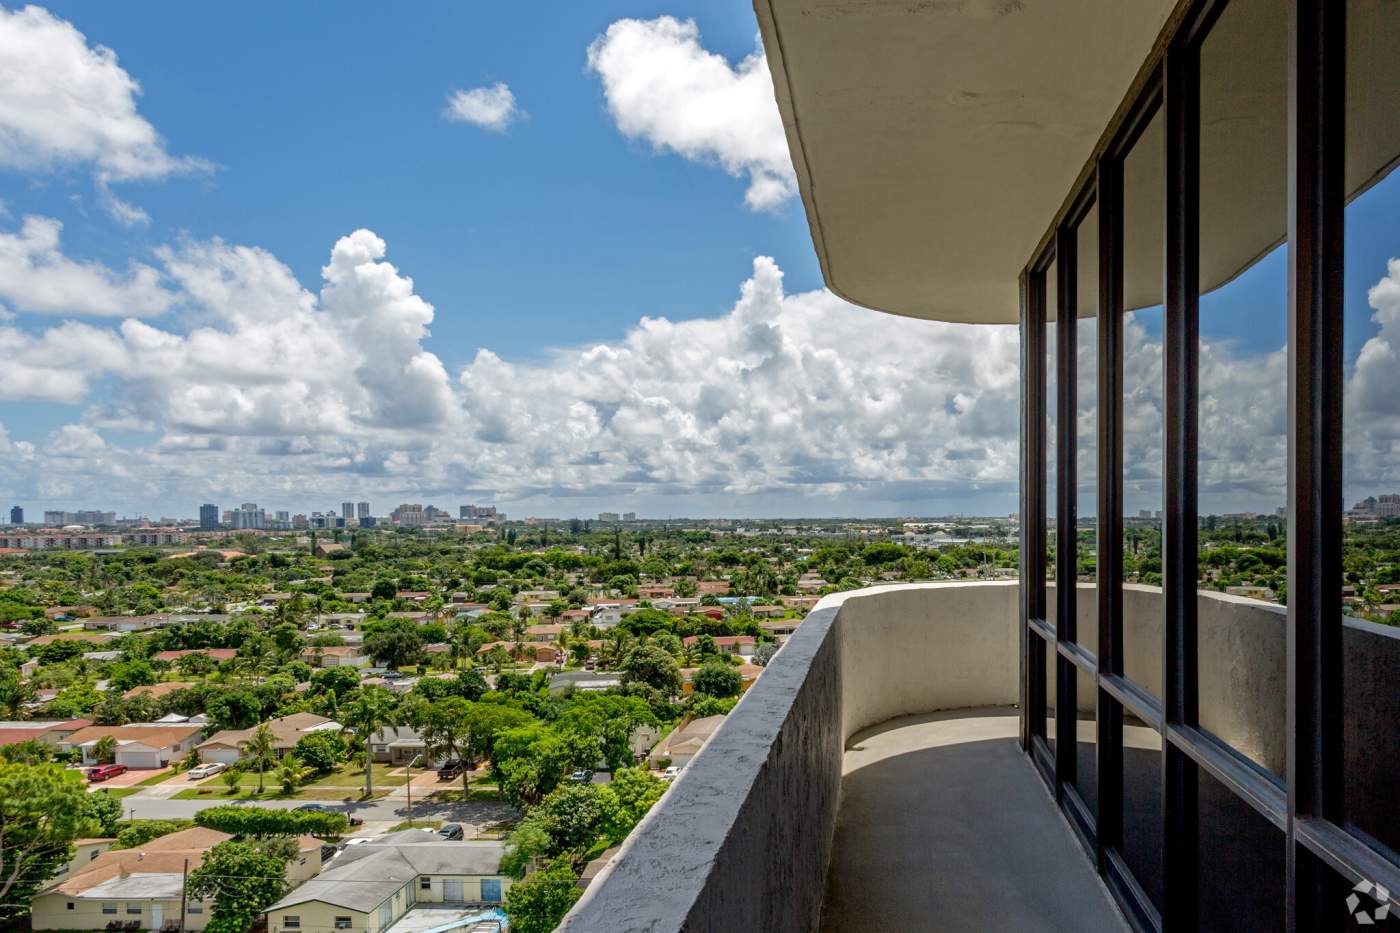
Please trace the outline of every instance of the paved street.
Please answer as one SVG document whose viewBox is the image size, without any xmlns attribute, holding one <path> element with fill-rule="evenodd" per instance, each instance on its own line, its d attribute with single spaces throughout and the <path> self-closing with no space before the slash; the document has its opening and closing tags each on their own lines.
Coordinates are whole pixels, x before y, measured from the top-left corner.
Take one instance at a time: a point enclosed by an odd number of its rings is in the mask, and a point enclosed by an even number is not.
<svg viewBox="0 0 1400 933">
<path fill-rule="evenodd" d="M 128 816 L 139 819 L 161 819 L 192 818 L 199 810 L 218 805 L 248 805 L 284 809 L 294 808 L 308 802 L 299 800 L 232 801 L 220 799 L 200 800 L 163 799 L 154 795 L 136 794 L 122 800 Z M 415 798 L 413 810 L 414 819 L 433 819 L 461 822 L 475 826 L 514 818 L 517 814 L 514 808 L 502 802 L 483 801 L 440 803 Z M 332 801 L 315 801 L 327 807 L 366 821 L 396 823 L 409 818 L 406 799 L 400 795 L 360 803 L 343 803 Z"/>
</svg>

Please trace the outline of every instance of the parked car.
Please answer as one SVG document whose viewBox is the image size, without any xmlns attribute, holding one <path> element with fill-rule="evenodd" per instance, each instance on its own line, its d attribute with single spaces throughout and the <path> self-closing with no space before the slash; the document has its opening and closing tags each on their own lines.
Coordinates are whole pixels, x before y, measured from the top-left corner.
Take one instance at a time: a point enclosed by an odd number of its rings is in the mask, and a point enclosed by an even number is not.
<svg viewBox="0 0 1400 933">
<path fill-rule="evenodd" d="M 188 777 L 191 779 L 201 779 L 209 777 L 219 773 L 227 769 L 227 764 L 218 762 L 213 762 L 196 766 L 188 771 Z"/>
<path fill-rule="evenodd" d="M 94 782 L 104 781 L 112 777 L 127 773 L 128 767 L 123 764 L 109 764 L 96 767 L 90 770 L 88 776 L 89 781 Z"/>
<path fill-rule="evenodd" d="M 322 804 L 314 803 L 308 803 L 296 807 L 295 810 L 299 811 L 333 813 L 342 813 L 342 811 L 336 809 Z M 350 826 L 358 826 L 363 824 L 363 820 L 350 814 L 342 814 L 347 817 Z"/>
<path fill-rule="evenodd" d="M 660 776 L 662 780 L 669 782 L 674 781 L 679 774 L 679 768 L 675 766 L 669 766 L 664 770 Z"/>
<path fill-rule="evenodd" d="M 458 823 L 447 823 L 437 830 L 437 834 L 447 840 L 454 841 L 464 839 L 464 829 L 462 825 Z"/>
<path fill-rule="evenodd" d="M 463 770 L 463 765 L 460 759 L 453 758 L 448 760 L 441 765 L 437 771 L 438 779 L 441 781 L 453 780 L 461 775 Z"/>
<path fill-rule="evenodd" d="M 402 672 L 394 669 L 390 669 L 385 671 L 382 676 L 386 680 L 399 680 L 405 678 L 406 675 Z"/>
<path fill-rule="evenodd" d="M 570 781 L 577 784 L 585 784 L 590 782 L 593 776 L 593 771 L 589 770 L 575 770 L 570 776 Z"/>
</svg>

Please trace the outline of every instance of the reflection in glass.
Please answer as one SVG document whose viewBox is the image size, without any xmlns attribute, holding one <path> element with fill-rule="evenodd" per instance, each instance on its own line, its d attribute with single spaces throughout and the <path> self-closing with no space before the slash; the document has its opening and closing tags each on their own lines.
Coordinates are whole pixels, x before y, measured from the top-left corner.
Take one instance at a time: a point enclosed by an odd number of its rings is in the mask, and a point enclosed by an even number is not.
<svg viewBox="0 0 1400 933">
<path fill-rule="evenodd" d="M 1044 643 L 1046 678 L 1046 735 L 1049 746 L 1053 752 L 1055 746 L 1056 724 L 1055 720 L 1056 702 L 1056 674 L 1057 666 L 1056 662 L 1057 654 L 1054 643 L 1041 639 Z"/>
<path fill-rule="evenodd" d="M 1220 593 L 1277 606 L 1286 598 L 1287 394 L 1287 249 L 1279 245 L 1287 230 L 1287 23 L 1272 0 L 1235 0 L 1227 6 L 1202 45 L 1200 124 L 1200 288 L 1198 396 L 1198 663 L 1200 725 L 1267 770 L 1281 776 L 1284 769 L 1284 614 L 1221 598 Z"/>
<path fill-rule="evenodd" d="M 1075 678 L 1077 700 L 1076 729 L 1076 775 L 1074 784 L 1091 815 L 1097 814 L 1098 796 L 1096 741 L 1096 690 L 1093 680 L 1076 667 Z"/>
<path fill-rule="evenodd" d="M 1058 264 L 1052 262 L 1045 274 L 1046 306 L 1046 454 L 1045 458 L 1046 472 L 1046 580 L 1054 580 L 1056 575 L 1057 447 L 1058 376 L 1057 369 L 1057 324 L 1058 290 L 1056 286 Z M 1047 622 L 1054 628 L 1056 618 L 1055 591 L 1047 587 L 1045 612 Z M 1053 678 L 1053 666 L 1049 672 Z"/>
<path fill-rule="evenodd" d="M 1165 184 L 1163 118 L 1160 112 L 1153 117 L 1123 162 L 1123 277 L 1125 317 L 1123 328 L 1124 357 L 1123 448 L 1125 573 L 1129 581 L 1160 586 L 1163 443 L 1162 394 L 1162 320 Z M 1123 674 L 1147 690 L 1160 695 L 1162 635 L 1160 612 L 1152 610 L 1153 598 L 1124 593 Z"/>
<path fill-rule="evenodd" d="M 1081 221 L 1076 232 L 1076 365 L 1077 369 L 1076 460 L 1076 555 L 1077 579 L 1081 586 L 1077 594 L 1076 641 L 1092 653 L 1096 653 L 1098 632 L 1096 598 L 1093 587 L 1097 573 L 1097 503 L 1098 357 L 1096 312 L 1098 288 L 1097 273 L 1098 213 L 1095 205 Z"/>
<path fill-rule="evenodd" d="M 1133 875 L 1158 910 L 1162 910 L 1162 864 L 1161 860 L 1163 823 L 1161 771 L 1162 765 L 1162 741 L 1157 732 L 1125 712 L 1123 730 L 1123 791 L 1122 814 L 1123 843 L 1121 854 Z"/>
<path fill-rule="evenodd" d="M 1400 20 L 1394 4 L 1376 0 L 1347 0 L 1346 172 L 1345 191 L 1354 198 L 1345 210 L 1343 507 L 1347 508 L 1343 535 L 1344 575 L 1342 595 L 1344 715 L 1344 814 L 1349 827 L 1394 850 L 1400 850 L 1400 749 L 1396 711 L 1400 706 L 1400 172 L 1391 171 L 1400 145 Z"/>
<path fill-rule="evenodd" d="M 1286 884 L 1286 841 L 1283 833 L 1242 799 L 1203 770 L 1198 768 L 1198 930 L 1225 933 L 1271 933 L 1285 928 Z"/>
</svg>

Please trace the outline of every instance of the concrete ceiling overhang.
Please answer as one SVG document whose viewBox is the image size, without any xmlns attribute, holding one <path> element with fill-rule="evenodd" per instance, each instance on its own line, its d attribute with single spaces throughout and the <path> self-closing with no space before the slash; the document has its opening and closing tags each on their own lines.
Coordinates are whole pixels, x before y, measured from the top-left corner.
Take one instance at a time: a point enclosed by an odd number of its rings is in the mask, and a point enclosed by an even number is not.
<svg viewBox="0 0 1400 933">
<path fill-rule="evenodd" d="M 814 243 L 828 288 L 858 305 L 909 316 L 955 322 L 1006 323 L 1018 321 L 1018 276 L 1067 198 L 1181 5 L 1171 0 L 755 0 L 755 7 Z M 1203 132 L 1201 223 L 1201 291 L 1225 284 L 1286 238 L 1286 34 L 1278 5 L 1262 0 L 1234 0 L 1240 8 L 1231 29 L 1219 29 L 1220 98 L 1202 101 L 1204 126 L 1229 125 L 1230 132 Z M 1353 0 L 1349 12 L 1347 191 L 1353 197 L 1391 169 L 1400 150 L 1400 122 L 1385 112 L 1400 87 L 1400 60 L 1386 34 L 1394 31 L 1393 0 Z M 1150 196 L 1127 206 L 1143 235 L 1125 237 L 1125 304 L 1129 309 L 1161 303 L 1161 202 Z M 1161 191 L 1163 142 L 1157 125 L 1136 166 L 1146 190 Z M 1083 301 L 1078 313 L 1093 313 L 1093 302 Z"/>
</svg>

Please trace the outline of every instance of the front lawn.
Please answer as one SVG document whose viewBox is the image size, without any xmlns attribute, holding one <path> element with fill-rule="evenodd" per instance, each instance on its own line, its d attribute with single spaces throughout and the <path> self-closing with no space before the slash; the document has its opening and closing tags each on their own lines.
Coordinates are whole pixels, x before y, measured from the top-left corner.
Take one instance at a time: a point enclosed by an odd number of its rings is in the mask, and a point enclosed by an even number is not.
<svg viewBox="0 0 1400 933">
<path fill-rule="evenodd" d="M 364 771 L 353 765 L 347 764 L 326 775 L 312 779 L 289 794 L 283 792 L 274 767 L 265 772 L 263 795 L 257 795 L 258 773 L 254 770 L 240 772 L 237 788 L 231 792 L 225 785 L 222 773 L 200 782 L 197 786 L 177 793 L 174 799 L 268 799 L 353 800 L 363 799 Z M 387 765 L 375 766 L 373 775 L 374 799 L 385 796 L 390 788 L 403 785 L 407 779 L 403 773 L 391 774 Z"/>
</svg>

